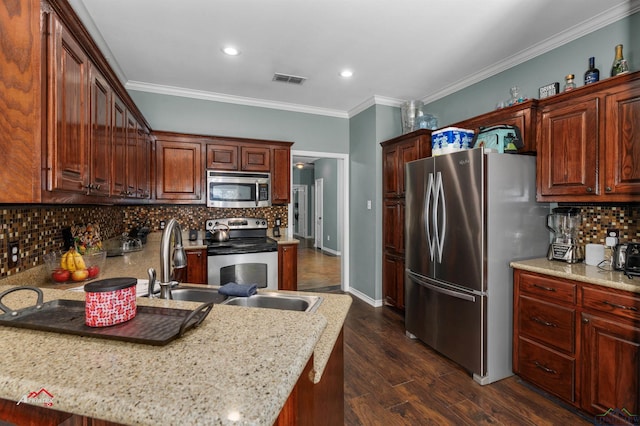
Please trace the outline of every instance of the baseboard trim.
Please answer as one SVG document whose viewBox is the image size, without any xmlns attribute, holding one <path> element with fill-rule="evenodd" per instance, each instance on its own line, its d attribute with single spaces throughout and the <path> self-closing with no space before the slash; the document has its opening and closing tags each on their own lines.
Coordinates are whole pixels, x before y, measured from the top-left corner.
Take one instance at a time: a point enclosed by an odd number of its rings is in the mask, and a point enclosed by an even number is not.
<svg viewBox="0 0 640 426">
<path fill-rule="evenodd" d="M 349 293 L 368 304 L 374 307 L 382 307 L 383 305 L 383 301 L 381 300 L 377 300 L 373 299 L 367 295 L 351 287 L 348 290 Z"/>
<path fill-rule="evenodd" d="M 330 255 L 338 257 L 341 256 L 341 252 L 339 251 L 338 251 L 324 247 L 323 246 L 322 251 L 329 254 Z"/>
</svg>

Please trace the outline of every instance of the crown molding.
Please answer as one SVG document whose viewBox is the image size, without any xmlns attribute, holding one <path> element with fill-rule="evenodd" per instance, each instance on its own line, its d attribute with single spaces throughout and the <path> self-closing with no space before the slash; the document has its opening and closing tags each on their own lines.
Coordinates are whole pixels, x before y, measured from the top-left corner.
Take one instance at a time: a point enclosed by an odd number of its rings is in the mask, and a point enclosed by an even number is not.
<svg viewBox="0 0 640 426">
<path fill-rule="evenodd" d="M 265 108 L 275 109 L 310 114 L 321 115 L 339 118 L 349 118 L 347 112 L 343 111 L 309 106 L 282 102 L 270 101 L 261 99 L 237 96 L 205 91 L 175 87 L 135 81 L 130 80 L 126 83 L 125 87 L 129 90 L 141 91 L 160 94 L 198 99 L 218 102 Z"/>
<path fill-rule="evenodd" d="M 502 61 L 478 71 L 468 78 L 460 80 L 436 92 L 424 96 L 421 101 L 427 104 L 449 95 L 500 73 L 575 40 L 640 11 L 640 0 L 632 0 L 628 3 L 618 5 L 606 11 L 539 43 L 530 48 L 508 57 Z"/>
</svg>

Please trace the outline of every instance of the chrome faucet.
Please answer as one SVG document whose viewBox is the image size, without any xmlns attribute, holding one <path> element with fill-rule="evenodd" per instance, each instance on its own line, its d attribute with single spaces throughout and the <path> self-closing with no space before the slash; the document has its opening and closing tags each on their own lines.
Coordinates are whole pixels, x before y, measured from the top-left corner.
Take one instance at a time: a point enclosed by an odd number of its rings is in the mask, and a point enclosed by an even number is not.
<svg viewBox="0 0 640 426">
<path fill-rule="evenodd" d="M 165 228 L 161 239 L 160 258 L 160 299 L 171 299 L 171 287 L 178 284 L 174 279 L 176 270 L 185 268 L 187 264 L 186 255 L 183 247 L 182 238 L 182 232 L 179 224 L 175 219 L 171 219 Z M 172 236 L 173 238 L 173 255 L 171 259 L 171 252 Z"/>
</svg>

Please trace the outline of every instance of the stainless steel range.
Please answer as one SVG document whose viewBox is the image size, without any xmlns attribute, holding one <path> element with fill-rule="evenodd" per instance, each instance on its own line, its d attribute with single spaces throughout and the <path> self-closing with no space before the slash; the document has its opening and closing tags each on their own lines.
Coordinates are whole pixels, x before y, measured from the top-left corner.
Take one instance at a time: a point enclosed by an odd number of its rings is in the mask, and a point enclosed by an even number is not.
<svg viewBox="0 0 640 426">
<path fill-rule="evenodd" d="M 207 245 L 208 285 L 223 285 L 230 282 L 235 282 L 241 284 L 256 284 L 260 288 L 278 290 L 278 262 L 277 243 L 274 239 L 267 237 L 267 220 L 263 218 L 223 218 L 207 220 L 205 226 L 206 233 L 204 241 Z M 226 225 L 228 229 L 229 239 L 225 241 L 218 241 L 213 238 L 215 230 L 222 228 L 216 225 Z"/>
</svg>

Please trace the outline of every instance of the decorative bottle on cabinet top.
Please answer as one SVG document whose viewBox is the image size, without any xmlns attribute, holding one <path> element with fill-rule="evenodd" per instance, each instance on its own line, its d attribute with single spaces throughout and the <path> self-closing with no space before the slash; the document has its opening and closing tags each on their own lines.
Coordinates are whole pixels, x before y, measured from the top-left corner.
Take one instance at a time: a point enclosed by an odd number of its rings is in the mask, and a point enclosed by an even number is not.
<svg viewBox="0 0 640 426">
<path fill-rule="evenodd" d="M 615 58 L 611 70 L 611 77 L 629 72 L 628 62 L 623 58 L 623 54 L 622 50 L 624 45 L 620 44 L 615 47 Z"/>
<path fill-rule="evenodd" d="M 568 74 L 565 78 L 564 92 L 568 91 L 572 90 L 576 88 L 576 85 L 574 81 L 574 74 Z"/>
<path fill-rule="evenodd" d="M 599 81 L 599 69 L 595 68 L 595 58 L 590 56 L 589 61 L 589 67 L 587 71 L 585 72 L 584 77 L 584 83 L 585 85 Z"/>
</svg>

